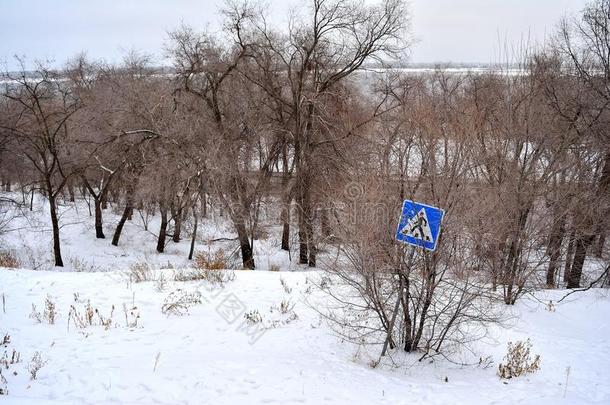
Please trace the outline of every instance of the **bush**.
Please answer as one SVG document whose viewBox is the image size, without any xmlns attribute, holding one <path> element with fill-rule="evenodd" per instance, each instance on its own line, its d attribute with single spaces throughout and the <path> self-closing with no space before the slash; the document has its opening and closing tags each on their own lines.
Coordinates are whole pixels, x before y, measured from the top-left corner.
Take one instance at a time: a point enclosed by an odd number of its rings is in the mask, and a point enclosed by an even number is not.
<svg viewBox="0 0 610 405">
<path fill-rule="evenodd" d="M 14 253 L 9 251 L 0 251 L 0 267 L 11 268 L 16 268 L 20 267 L 19 261 L 17 259 Z"/>
<path fill-rule="evenodd" d="M 204 280 L 214 284 L 222 285 L 227 282 L 232 282 L 235 278 L 235 272 L 231 270 L 225 270 L 217 269 L 213 270 L 205 269 L 181 269 L 174 274 L 174 281 L 184 282 L 187 281 L 195 281 Z"/>
<path fill-rule="evenodd" d="M 286 300 L 282 300 L 279 305 L 273 305 L 271 308 L 271 312 L 276 311 L 278 311 L 280 314 L 285 315 L 293 312 L 294 307 L 294 303 L 288 299 Z"/>
<path fill-rule="evenodd" d="M 58 313 L 57 312 L 55 304 L 49 295 L 45 300 L 44 309 L 42 313 L 38 311 L 36 305 L 32 303 L 32 310 L 29 316 L 30 318 L 35 320 L 37 323 L 41 323 L 44 321 L 51 325 L 55 324 L 55 321 Z"/>
<path fill-rule="evenodd" d="M 262 316 L 259 312 L 258 310 L 254 310 L 244 313 L 244 317 L 249 324 L 251 325 L 263 322 L 263 320 Z"/>
<path fill-rule="evenodd" d="M 3 375 L 3 370 L 6 370 L 8 374 L 10 368 L 14 365 L 20 362 L 20 353 L 13 349 L 12 350 L 12 354 L 10 350 L 4 350 L 3 354 L 0 358 L 0 396 L 4 395 L 8 395 L 8 382 Z M 7 348 L 11 341 L 10 336 L 6 333 L 0 341 L 0 346 Z M 18 373 L 14 370 L 13 373 L 15 375 Z"/>
<path fill-rule="evenodd" d="M 107 331 L 112 325 L 112 320 L 115 308 L 113 304 L 108 317 L 103 316 L 98 309 L 93 307 L 89 301 L 80 312 L 75 305 L 71 305 L 68 316 L 68 328 L 71 320 L 77 328 L 83 329 L 89 326 L 99 325 L 104 327 Z"/>
<path fill-rule="evenodd" d="M 30 378 L 31 380 L 35 380 L 37 378 L 39 370 L 46 365 L 46 361 L 43 361 L 40 352 L 36 351 L 28 366 L 28 369 L 30 373 Z"/>
<path fill-rule="evenodd" d="M 292 292 L 292 287 L 290 287 L 284 279 L 280 277 L 280 282 L 284 290 L 287 294 L 291 294 Z"/>
<path fill-rule="evenodd" d="M 152 270 L 149 264 L 145 262 L 139 262 L 131 265 L 129 271 L 130 281 L 136 283 L 152 280 Z"/>
<path fill-rule="evenodd" d="M 189 308 L 197 304 L 202 304 L 201 293 L 197 291 L 189 292 L 179 289 L 177 289 L 167 296 L 161 309 L 163 314 L 170 315 L 170 314 L 177 315 L 185 315 L 189 313 Z"/>
<path fill-rule="evenodd" d="M 85 260 L 78 257 L 71 257 L 69 260 L 73 271 L 78 272 L 96 272 L 101 270 L 101 268 L 92 264 L 91 264 Z"/>
<path fill-rule="evenodd" d="M 8 395 L 8 383 L 4 376 L 2 374 L 2 370 L 0 367 L 0 396 L 3 395 Z"/>
<path fill-rule="evenodd" d="M 216 251 L 213 256 L 209 254 L 202 252 L 198 252 L 195 256 L 195 263 L 194 267 L 198 269 L 216 270 L 227 269 L 227 260 L 225 256 L 224 252 L 221 248 L 220 250 Z"/>
<path fill-rule="evenodd" d="M 507 353 L 503 362 L 499 364 L 498 372 L 498 376 L 503 379 L 508 379 L 537 371 L 540 367 L 540 356 L 536 355 L 532 360 L 530 352 L 532 345 L 529 339 L 525 341 L 518 341 L 514 345 L 512 341 L 508 343 Z"/>
</svg>

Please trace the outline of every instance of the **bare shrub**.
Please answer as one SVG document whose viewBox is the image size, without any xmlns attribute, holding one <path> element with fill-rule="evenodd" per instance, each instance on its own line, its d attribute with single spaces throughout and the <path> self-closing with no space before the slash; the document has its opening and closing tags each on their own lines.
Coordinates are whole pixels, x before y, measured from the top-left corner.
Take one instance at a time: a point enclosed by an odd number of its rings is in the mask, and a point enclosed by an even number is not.
<svg viewBox="0 0 610 405">
<path fill-rule="evenodd" d="M 28 370 L 30 374 L 30 378 L 31 380 L 35 380 L 36 379 L 41 368 L 45 366 L 47 363 L 47 361 L 43 361 L 40 352 L 37 351 L 32 358 L 28 366 Z"/>
<path fill-rule="evenodd" d="M 276 264 L 271 264 L 269 267 L 269 271 L 279 272 L 280 270 L 280 266 Z"/>
<path fill-rule="evenodd" d="M 289 300 L 282 300 L 282 301 L 279 305 L 271 307 L 271 312 L 275 311 L 279 311 L 282 314 L 287 314 L 291 312 L 294 308 L 295 304 L 293 303 Z"/>
<path fill-rule="evenodd" d="M 10 356 L 9 355 L 7 351 L 4 351 L 3 355 L 0 359 L 0 369 L 5 368 L 3 369 L 8 369 L 10 365 L 12 365 L 20 362 L 20 353 L 13 349 Z"/>
<path fill-rule="evenodd" d="M 203 280 L 214 284 L 223 285 L 228 282 L 234 281 L 235 277 L 235 273 L 233 270 L 219 269 L 199 269 L 183 269 L 176 271 L 174 278 L 175 281 L 183 282 L 188 281 L 196 281 Z"/>
<path fill-rule="evenodd" d="M 55 304 L 49 295 L 45 300 L 43 312 L 38 311 L 36 305 L 32 303 L 32 308 L 29 317 L 34 320 L 38 323 L 42 323 L 44 321 L 50 324 L 54 324 L 58 313 L 57 312 Z"/>
<path fill-rule="evenodd" d="M 158 292 L 160 292 L 164 291 L 167 285 L 167 281 L 163 272 L 162 270 L 159 274 L 158 278 L 155 281 L 155 287 Z"/>
<path fill-rule="evenodd" d="M 509 342 L 507 346 L 507 353 L 504 358 L 503 362 L 499 364 L 497 375 L 502 379 L 510 379 L 539 370 L 540 366 L 540 356 L 536 355 L 532 358 L 531 352 L 532 345 L 529 339 L 525 341 Z"/>
<path fill-rule="evenodd" d="M 45 308 L 43 314 L 43 319 L 44 319 L 50 324 L 55 324 L 55 321 L 57 314 L 55 303 L 52 301 L 50 296 L 46 296 L 48 297 L 45 300 Z"/>
<path fill-rule="evenodd" d="M 8 395 L 8 383 L 6 379 L 3 375 L 2 373 L 2 369 L 0 369 L 0 395 Z"/>
<path fill-rule="evenodd" d="M 124 302 L 123 304 L 123 310 L 125 318 L 125 326 L 129 328 L 132 328 L 137 327 L 139 319 L 140 319 L 140 313 L 138 309 L 135 305 L 132 305 L 129 309 L 128 307 Z"/>
<path fill-rule="evenodd" d="M 107 317 L 100 312 L 98 308 L 94 308 L 89 301 L 80 311 L 75 305 L 71 305 L 68 316 L 68 329 L 71 321 L 78 329 L 83 329 L 87 327 L 96 325 L 103 326 L 107 331 L 112 325 L 112 319 L 115 309 L 114 305 L 112 305 L 109 316 Z"/>
<path fill-rule="evenodd" d="M 294 321 L 300 319 L 294 310 L 295 304 L 287 299 L 282 301 L 279 305 L 273 305 L 270 309 L 271 314 L 276 313 L 280 315 L 271 318 L 267 323 L 267 327 L 275 328 L 292 323 Z"/>
<path fill-rule="evenodd" d="M 181 289 L 177 289 L 169 294 L 164 301 L 161 309 L 163 314 L 170 315 L 176 315 L 180 316 L 189 314 L 189 308 L 197 304 L 202 304 L 201 295 L 199 291 L 188 292 Z"/>
<path fill-rule="evenodd" d="M 73 271 L 78 272 L 93 272 L 100 271 L 100 267 L 94 265 L 94 264 L 87 262 L 87 261 L 76 256 L 74 256 L 69 259 Z"/>
<path fill-rule="evenodd" d="M 212 255 L 208 253 L 202 252 L 198 252 L 195 256 L 195 268 L 199 269 L 216 270 L 227 269 L 227 260 L 224 252 L 221 248 Z"/>
<path fill-rule="evenodd" d="M 9 351 L 5 350 L 3 354 L 0 358 L 0 395 L 8 395 L 8 382 L 3 375 L 3 370 L 8 370 L 11 366 L 20 362 L 20 353 L 13 349 L 9 356 Z M 10 337 L 7 333 L 2 340 L 2 346 L 6 347 L 10 342 Z M 13 373 L 16 375 L 16 372 Z"/>
<path fill-rule="evenodd" d="M 13 252 L 9 251 L 0 251 L 0 267 L 11 268 L 16 268 L 20 267 L 20 264 L 16 256 Z"/>
<path fill-rule="evenodd" d="M 244 315 L 244 317 L 248 323 L 252 325 L 254 324 L 261 323 L 263 322 L 263 318 L 261 314 L 260 314 L 258 310 L 253 310 L 246 312 Z"/>
<path fill-rule="evenodd" d="M 287 294 L 291 294 L 292 292 L 292 287 L 289 286 L 286 281 L 282 278 L 280 278 L 280 282 L 284 290 Z"/>
<path fill-rule="evenodd" d="M 29 318 L 34 320 L 38 323 L 41 323 L 43 318 L 42 319 L 42 314 L 37 310 L 36 305 L 32 303 L 31 308 L 31 313 L 29 314 Z"/>
<path fill-rule="evenodd" d="M 363 194 L 346 207 L 346 212 L 355 212 L 334 231 L 340 241 L 336 255 L 322 261 L 322 268 L 327 271 L 327 277 L 319 282 L 320 289 L 331 297 L 330 310 L 322 315 L 327 316 L 337 333 L 346 339 L 361 344 L 374 344 L 382 347 L 382 355 L 386 355 L 388 349 L 400 348 L 406 352 L 419 354 L 421 358 L 438 355 L 447 356 L 461 352 L 465 345 L 485 336 L 488 324 L 501 320 L 501 314 L 495 305 L 496 301 L 488 285 L 474 269 L 467 238 L 463 234 L 460 222 L 466 218 L 468 207 L 454 204 L 443 224 L 442 239 L 434 253 L 395 242 L 397 210 L 401 202 L 393 192 L 391 182 L 376 177 L 362 180 Z"/>
<path fill-rule="evenodd" d="M 167 263 L 160 266 L 161 271 L 162 270 L 166 269 L 174 269 L 174 265 L 170 262 L 168 261 Z"/>
<path fill-rule="evenodd" d="M 146 262 L 138 262 L 131 265 L 129 271 L 130 282 L 138 283 L 147 281 L 151 281 L 153 278 L 153 272 L 151 266 Z"/>
</svg>

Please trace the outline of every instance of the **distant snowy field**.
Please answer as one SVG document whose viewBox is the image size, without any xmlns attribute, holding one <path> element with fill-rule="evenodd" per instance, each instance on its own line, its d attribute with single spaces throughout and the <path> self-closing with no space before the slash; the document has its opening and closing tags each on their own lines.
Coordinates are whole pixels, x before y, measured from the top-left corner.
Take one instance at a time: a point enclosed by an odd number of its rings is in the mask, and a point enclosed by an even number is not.
<svg viewBox="0 0 610 405">
<path fill-rule="evenodd" d="M 265 270 L 272 264 L 280 265 L 282 271 L 236 271 L 234 280 L 221 286 L 207 281 L 173 282 L 174 269 L 187 265 L 188 240 L 168 245 L 167 254 L 155 254 L 154 235 L 145 231 L 137 212 L 127 225 L 119 248 L 109 245 L 116 217 L 105 210 L 106 240 L 95 240 L 92 220 L 85 206 L 64 209 L 62 235 L 66 272 L 56 271 L 49 268 L 50 237 L 46 211 L 42 204 L 25 219 L 10 224 L 14 231 L 2 243 L 17 252 L 23 266 L 39 270 L 0 269 L 0 330 L 0 340 L 7 333 L 11 341 L 0 349 L 0 357 L 15 350 L 21 353 L 21 361 L 4 370 L 9 394 L 0 398 L 2 404 L 115 404 L 234 404 L 238 403 L 383 404 L 610 404 L 608 369 L 610 358 L 610 295 L 601 289 L 571 295 L 550 312 L 546 303 L 560 299 L 566 291 L 544 291 L 523 297 L 512 310 L 514 316 L 506 328 L 494 327 L 489 337 L 475 345 L 473 357 L 491 358 L 490 367 L 461 366 L 439 358 L 418 363 L 418 356 L 395 352 L 374 369 L 369 365 L 379 357 L 380 347 L 363 347 L 341 340 L 319 314 L 325 312 L 330 299 L 313 286 L 322 274 L 289 264 L 288 255 L 280 253 L 273 236 L 267 241 L 255 243 L 258 268 Z M 541 356 L 541 368 L 537 373 L 504 382 L 496 376 L 497 366 L 506 352 L 506 342 L 531 338 L 534 353 Z M 199 296 L 201 303 L 192 305 L 184 315 L 162 313 L 162 308 L 169 294 L 178 289 Z M 204 240 L 232 236 L 232 230 L 219 218 L 207 220 L 196 250 L 209 249 Z M 166 281 L 129 282 L 128 265 L 145 260 L 167 269 L 155 271 L 153 279 Z M 41 313 L 48 297 L 55 305 L 58 314 L 53 325 L 30 318 L 33 303 Z M 95 311 L 93 325 L 79 328 L 70 314 L 71 305 L 82 315 L 88 302 Z M 27 367 L 35 353 L 39 352 L 43 364 L 32 381 Z M 249 324 L 243 315 L 257 310 L 262 322 Z M 99 315 L 108 320 L 113 306 L 112 322 L 107 329 L 99 324 Z M 285 314 L 278 310 L 283 301 L 293 308 Z M 157 227 L 153 217 L 149 228 L 153 234 Z"/>
</svg>

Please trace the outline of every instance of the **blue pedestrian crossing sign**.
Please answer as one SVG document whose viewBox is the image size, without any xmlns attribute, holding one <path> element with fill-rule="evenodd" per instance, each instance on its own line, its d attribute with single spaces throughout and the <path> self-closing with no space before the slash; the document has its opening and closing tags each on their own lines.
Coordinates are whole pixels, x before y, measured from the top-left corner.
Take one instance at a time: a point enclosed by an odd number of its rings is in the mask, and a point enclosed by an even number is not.
<svg viewBox="0 0 610 405">
<path fill-rule="evenodd" d="M 436 248 L 441 227 L 441 223 L 445 211 L 439 208 L 416 202 L 405 200 L 403 204 L 401 217 L 397 228 L 396 239 L 401 242 L 424 248 L 433 252 Z"/>
</svg>

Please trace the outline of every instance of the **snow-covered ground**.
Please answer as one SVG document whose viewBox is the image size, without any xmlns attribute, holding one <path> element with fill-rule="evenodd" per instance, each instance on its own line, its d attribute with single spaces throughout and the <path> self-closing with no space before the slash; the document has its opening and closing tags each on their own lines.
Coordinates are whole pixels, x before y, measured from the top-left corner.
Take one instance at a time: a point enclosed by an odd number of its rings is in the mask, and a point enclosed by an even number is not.
<svg viewBox="0 0 610 405">
<path fill-rule="evenodd" d="M 610 353 L 608 314 L 610 298 L 593 291 L 582 294 L 548 312 L 543 302 L 558 296 L 558 292 L 538 294 L 542 302 L 525 298 L 514 308 L 518 317 L 512 330 L 496 331 L 497 342 L 489 341 L 480 355 L 491 355 L 495 363 L 489 368 L 456 366 L 444 361 L 423 364 L 412 358 L 406 366 L 395 368 L 389 362 L 374 369 L 368 365 L 378 354 L 379 348 L 360 348 L 337 338 L 307 302 L 323 302 L 307 280 L 318 275 L 314 272 L 262 272 L 238 271 L 235 281 L 216 288 L 204 281 L 188 282 L 168 282 L 164 291 L 159 291 L 155 282 L 128 283 L 124 274 L 118 272 L 94 273 L 65 273 L 23 270 L 1 270 L 0 275 L 0 293 L 5 294 L 6 312 L 0 313 L 0 332 L 10 334 L 11 342 L 5 350 L 21 351 L 21 362 L 9 368 L 18 375 L 7 373 L 9 395 L 1 398 L 3 403 L 25 404 L 56 403 L 207 403 L 214 404 L 259 403 L 407 404 L 418 403 L 451 404 L 559 404 L 610 403 L 610 387 L 607 376 Z M 497 362 L 503 357 L 507 340 L 531 338 L 534 352 L 542 356 L 541 370 L 536 373 L 504 383 L 495 375 Z M 164 315 L 161 310 L 165 297 L 176 288 L 202 292 L 202 303 L 191 307 L 188 315 Z M 113 325 L 107 330 L 102 326 L 91 326 L 81 329 L 68 322 L 70 304 L 83 311 L 87 301 L 106 318 L 114 305 Z M 41 312 L 47 295 L 56 305 L 58 315 L 55 324 L 39 323 L 29 317 L 33 302 Z M 45 363 L 35 380 L 31 380 L 26 367 L 37 350 Z M 140 316 L 136 327 L 127 327 L 122 304 L 130 310 L 135 305 Z M 284 301 L 292 301 L 298 320 L 272 309 Z M 244 312 L 258 310 L 264 322 L 252 326 L 245 321 Z M 293 290 L 290 294 L 283 289 L 280 278 Z M 565 389 L 567 366 L 571 369 Z"/>
<path fill-rule="evenodd" d="M 183 267 L 189 264 L 187 259 L 190 246 L 191 224 L 187 223 L 183 225 L 182 241 L 178 244 L 168 240 L 164 254 L 157 254 L 156 247 L 160 219 L 159 214 L 146 216 L 135 210 L 131 221 L 126 221 L 118 246 L 111 245 L 112 236 L 120 217 L 123 207 L 111 206 L 103 212 L 103 219 L 105 239 L 95 239 L 94 220 L 85 201 L 77 198 L 77 203 L 64 202 L 59 205 L 61 246 L 64 265 L 63 271 L 104 271 L 124 269 L 137 262 L 147 262 L 159 267 Z M 6 227 L 10 232 L 0 240 L 0 248 L 14 252 L 23 267 L 38 270 L 59 270 L 53 266 L 51 222 L 49 218 L 48 203 L 43 197 L 37 195 L 31 212 L 26 206 Z M 218 249 L 223 249 L 227 254 L 236 253 L 235 262 L 239 262 L 236 242 L 227 239 L 236 238 L 231 225 L 224 217 L 212 212 L 208 217 L 200 220 L 195 248 L 196 252 L 213 252 Z M 287 253 L 279 249 L 280 242 L 276 237 L 268 240 L 256 240 L 254 246 L 257 269 L 268 270 L 273 264 L 285 269 L 294 268 L 291 264 Z M 264 210 L 261 214 L 263 219 L 268 210 Z M 11 196 L 18 200 L 19 196 L 15 194 Z M 271 236 L 280 236 L 278 231 Z"/>
<path fill-rule="evenodd" d="M 40 255 L 51 246 L 45 210 L 29 214 L 29 221 L 14 222 L 10 248 L 17 252 L 24 266 L 41 270 L 0 269 L 0 342 L 6 333 L 11 341 L 0 349 L 0 355 L 20 351 L 21 361 L 2 371 L 7 380 L 8 395 L 0 397 L 0 403 L 15 404 L 75 403 L 196 404 L 275 403 L 356 404 L 610 404 L 610 385 L 607 374 L 610 361 L 610 297 L 605 290 L 592 290 L 572 295 L 549 311 L 548 301 L 557 302 L 565 291 L 543 291 L 523 297 L 512 309 L 514 319 L 504 327 L 495 326 L 486 340 L 476 344 L 476 355 L 493 361 L 489 367 L 461 366 L 439 358 L 418 363 L 418 357 L 396 353 L 373 369 L 370 362 L 377 361 L 381 347 L 362 347 L 341 340 L 319 314 L 324 311 L 329 298 L 312 285 L 322 274 L 290 265 L 273 240 L 257 243 L 259 267 L 265 270 L 270 263 L 281 265 L 283 271 L 235 271 L 235 280 L 219 285 L 204 281 L 172 281 L 177 268 L 185 266 L 188 241 L 168 245 L 168 254 L 154 254 L 154 236 L 143 231 L 137 215 L 127 224 L 121 248 L 111 247 L 109 239 L 96 241 L 86 207 L 64 209 L 62 234 L 67 270 L 105 270 L 96 272 L 54 271 Z M 507 341 L 531 339 L 534 353 L 542 356 L 539 372 L 504 382 L 496 376 L 497 366 L 506 352 Z M 179 289 L 184 293 L 199 293 L 201 303 L 193 304 L 185 314 L 164 314 L 162 308 L 168 296 Z M 142 260 L 175 268 L 153 271 L 152 281 L 130 282 L 128 266 Z M 208 249 L 205 239 L 231 236 L 231 230 L 219 221 L 207 220 L 198 249 Z M 33 303 L 42 317 L 47 297 L 55 304 L 57 315 L 54 324 L 31 318 Z M 70 311 L 71 305 L 84 318 L 88 302 L 93 309 L 93 325 L 80 328 Z M 39 353 L 43 364 L 32 381 L 28 368 L 35 353 Z M 256 310 L 263 321 L 250 324 L 244 316 Z M 106 212 L 108 239 L 117 217 Z M 101 317 L 107 320 L 112 312 L 112 322 L 106 327 L 99 325 Z M 280 310 L 282 302 L 289 304 L 287 314 Z M 157 281 L 163 273 L 163 284 Z M 154 220 L 149 229 L 155 231 Z"/>
</svg>

